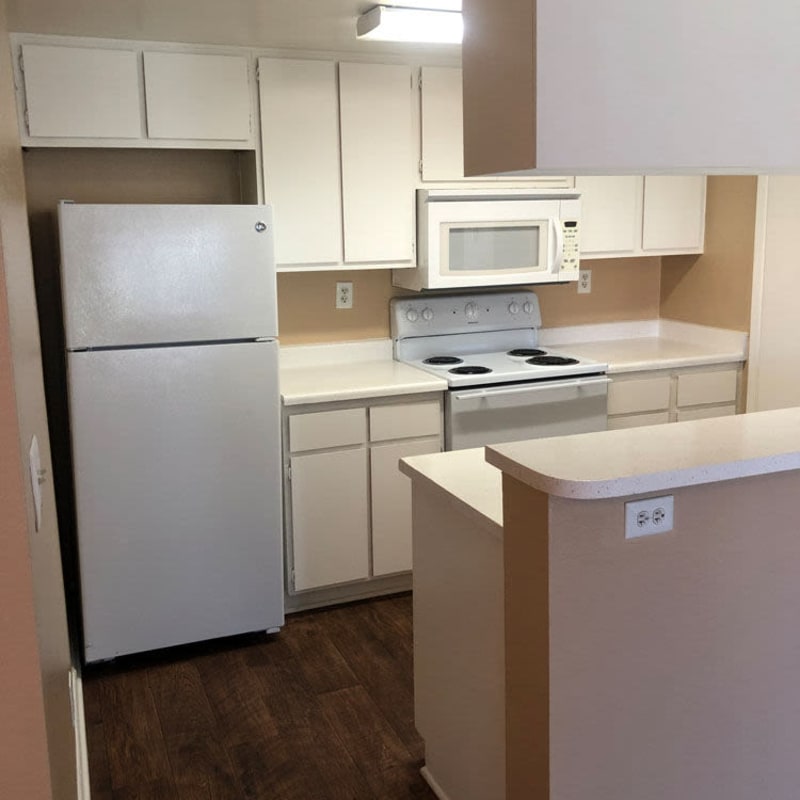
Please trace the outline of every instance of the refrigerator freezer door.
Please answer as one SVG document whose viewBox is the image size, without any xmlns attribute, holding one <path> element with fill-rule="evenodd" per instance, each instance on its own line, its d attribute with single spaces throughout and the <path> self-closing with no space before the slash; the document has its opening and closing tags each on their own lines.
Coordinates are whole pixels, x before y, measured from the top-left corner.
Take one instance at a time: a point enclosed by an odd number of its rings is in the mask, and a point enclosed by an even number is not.
<svg viewBox="0 0 800 800">
<path fill-rule="evenodd" d="M 265 206 L 114 205 L 60 203 L 59 210 L 62 285 L 67 349 L 77 348 L 258 338 L 278 335 L 271 209 Z"/>
<path fill-rule="evenodd" d="M 69 353 L 70 395 L 85 652 L 87 662 L 190 642 L 283 625 L 281 473 L 277 340 L 261 342 L 78 353 Z"/>
</svg>

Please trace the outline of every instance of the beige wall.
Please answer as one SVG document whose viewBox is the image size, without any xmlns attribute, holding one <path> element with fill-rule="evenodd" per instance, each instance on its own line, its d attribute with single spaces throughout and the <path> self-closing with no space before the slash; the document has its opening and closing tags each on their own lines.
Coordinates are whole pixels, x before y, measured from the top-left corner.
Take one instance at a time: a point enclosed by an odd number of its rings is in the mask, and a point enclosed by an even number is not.
<svg viewBox="0 0 800 800">
<path fill-rule="evenodd" d="M 665 317 L 693 323 L 745 331 L 749 331 L 757 178 L 752 176 L 713 176 L 708 178 L 705 253 L 700 256 L 674 256 L 663 258 L 660 315 Z"/>
<path fill-rule="evenodd" d="M 19 483 L 11 497 L 24 501 L 28 542 L 16 543 L 3 567 L 21 578 L 32 569 L 39 661 L 25 649 L 26 664 L 16 663 L 17 670 L 24 666 L 25 675 L 20 678 L 20 688 L 30 688 L 31 675 L 41 674 L 42 694 L 18 698 L 28 706 L 29 722 L 40 718 L 43 697 L 49 760 L 54 798 L 75 798 L 77 790 L 76 759 L 71 719 L 68 678 L 71 661 L 68 639 L 44 394 L 21 155 L 17 126 L 4 5 L 0 2 L 0 101 L 0 231 L 9 317 L 0 319 L 0 342 L 10 342 L 19 433 L 19 449 L 2 452 L 3 469 L 20 471 L 19 451 L 26 454 L 33 434 L 38 437 L 47 478 L 43 486 L 43 523 L 40 532 L 33 532 L 31 489 L 26 480 L 24 498 L 19 497 Z M 24 769 L 30 756 L 32 768 L 41 771 L 40 746 L 32 742 L 31 751 L 21 750 L 16 721 L 8 716 L 4 704 L 0 750 L 19 759 L 18 769 Z M 20 609 L 2 607 L 12 618 L 6 623 L 16 627 L 21 642 L 31 633 L 29 612 L 24 605 Z M 15 425 L 5 401 L 0 410 L 4 432 Z M 3 681 L 14 689 L 14 674 L 6 674 L 4 657 Z M 32 788 L 43 796 L 48 778 L 41 776 L 43 782 Z M 0 796 L 26 797 L 25 793 L 0 791 Z M 10 640 L 3 639 L 4 654 L 14 638 L 13 627 Z M 7 368 L 1 375 L 5 386 L 10 378 Z M 18 527 L 14 534 L 18 537 L 26 532 Z M 6 509 L 3 505 L 3 525 L 6 521 Z M 6 776 L 0 771 L 0 787 Z M 24 552 L 30 546 L 30 561 Z"/>
<path fill-rule="evenodd" d="M 0 638 L 3 650 L 0 689 L 0 707 L 3 711 L 0 727 L 0 796 L 44 800 L 50 797 L 49 767 L 38 647 L 36 637 L 33 591 L 23 477 L 15 403 L 2 253 L 0 242 L 0 454 L 0 510 Z"/>
<path fill-rule="evenodd" d="M 392 287 L 390 270 L 358 272 L 285 273 L 278 276 L 280 335 L 283 344 L 329 341 L 342 341 L 366 338 L 382 338 L 390 336 L 388 303 L 392 296 L 409 293 Z M 578 295 L 576 284 L 532 287 L 540 297 L 544 326 L 548 327 L 627 320 L 657 318 L 659 310 L 660 263 L 658 258 L 585 261 L 583 266 L 592 270 L 592 290 L 590 294 Z M 350 310 L 335 310 L 335 284 L 338 279 L 352 281 L 354 285 L 354 307 Z"/>
<path fill-rule="evenodd" d="M 524 788 L 508 794 L 508 800 L 539 798 L 656 798 L 660 800 L 745 800 L 795 797 L 800 779 L 800 697 L 797 690 L 799 639 L 796 620 L 800 599 L 800 539 L 797 535 L 795 499 L 800 488 L 800 471 L 672 490 L 675 502 L 674 531 L 633 540 L 624 539 L 624 498 L 592 501 L 551 498 L 544 508 L 541 493 L 506 477 L 505 579 L 519 577 L 519 561 L 548 565 L 545 571 L 526 568 L 537 580 L 515 581 L 507 613 L 508 731 L 509 785 Z M 548 745 L 541 742 L 541 708 L 528 726 L 517 712 L 522 702 L 548 683 Z M 550 603 L 546 643 L 540 618 L 529 611 L 542 602 L 543 593 Z M 549 771 L 533 764 L 526 750 L 540 751 L 549 746 Z"/>
</svg>

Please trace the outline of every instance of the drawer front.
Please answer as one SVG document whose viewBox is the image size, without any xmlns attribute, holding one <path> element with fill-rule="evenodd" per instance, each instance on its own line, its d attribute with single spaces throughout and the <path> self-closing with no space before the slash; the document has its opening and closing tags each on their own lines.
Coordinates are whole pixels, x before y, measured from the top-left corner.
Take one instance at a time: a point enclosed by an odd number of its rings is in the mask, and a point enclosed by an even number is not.
<svg viewBox="0 0 800 800">
<path fill-rule="evenodd" d="M 725 370 L 721 371 L 682 374 L 678 376 L 678 389 L 677 400 L 678 406 L 685 406 L 716 403 L 735 403 L 737 387 L 738 370 Z"/>
<path fill-rule="evenodd" d="M 651 425 L 665 424 L 669 422 L 669 411 L 662 411 L 653 413 L 636 414 L 618 417 L 610 417 L 608 421 L 608 430 L 618 430 Z"/>
<path fill-rule="evenodd" d="M 679 409 L 677 413 L 677 421 L 679 422 L 735 415 L 736 411 L 735 403 L 727 405 L 696 408 Z"/>
<path fill-rule="evenodd" d="M 671 380 L 669 376 L 631 380 L 613 380 L 609 386 L 608 399 L 608 411 L 609 415 L 628 413 L 668 410 L 670 402 L 670 386 Z"/>
<path fill-rule="evenodd" d="M 441 433 L 441 408 L 438 400 L 424 402 L 370 407 L 370 441 L 376 441 L 437 435 Z"/>
<path fill-rule="evenodd" d="M 290 451 L 294 453 L 304 451 L 360 444 L 366 442 L 366 408 L 352 408 L 339 410 L 318 412 L 290 416 L 289 421 Z"/>
</svg>

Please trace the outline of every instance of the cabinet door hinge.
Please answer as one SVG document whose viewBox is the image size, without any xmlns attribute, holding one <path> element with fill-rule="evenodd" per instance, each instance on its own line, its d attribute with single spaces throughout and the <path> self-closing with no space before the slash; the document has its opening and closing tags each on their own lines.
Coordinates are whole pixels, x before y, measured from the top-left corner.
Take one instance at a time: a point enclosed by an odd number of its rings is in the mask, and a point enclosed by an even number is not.
<svg viewBox="0 0 800 800">
<path fill-rule="evenodd" d="M 292 470 L 291 465 L 287 466 L 285 471 L 286 479 L 287 481 L 291 482 L 292 478 Z"/>
<path fill-rule="evenodd" d="M 423 174 L 423 161 L 424 160 L 420 159 L 418 165 L 418 170 L 420 178 L 422 178 Z"/>
</svg>

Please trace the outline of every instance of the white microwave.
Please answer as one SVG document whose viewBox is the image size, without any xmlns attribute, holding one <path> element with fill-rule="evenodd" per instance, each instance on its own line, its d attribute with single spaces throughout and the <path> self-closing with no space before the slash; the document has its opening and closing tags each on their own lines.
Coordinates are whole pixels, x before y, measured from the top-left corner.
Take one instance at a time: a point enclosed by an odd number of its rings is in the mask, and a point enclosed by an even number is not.
<svg viewBox="0 0 800 800">
<path fill-rule="evenodd" d="M 451 289 L 518 284 L 535 284 L 577 281 L 579 276 L 580 194 L 572 190 L 538 192 L 522 189 L 440 190 L 417 190 L 417 267 L 393 271 L 393 285 L 409 289 Z"/>
</svg>

